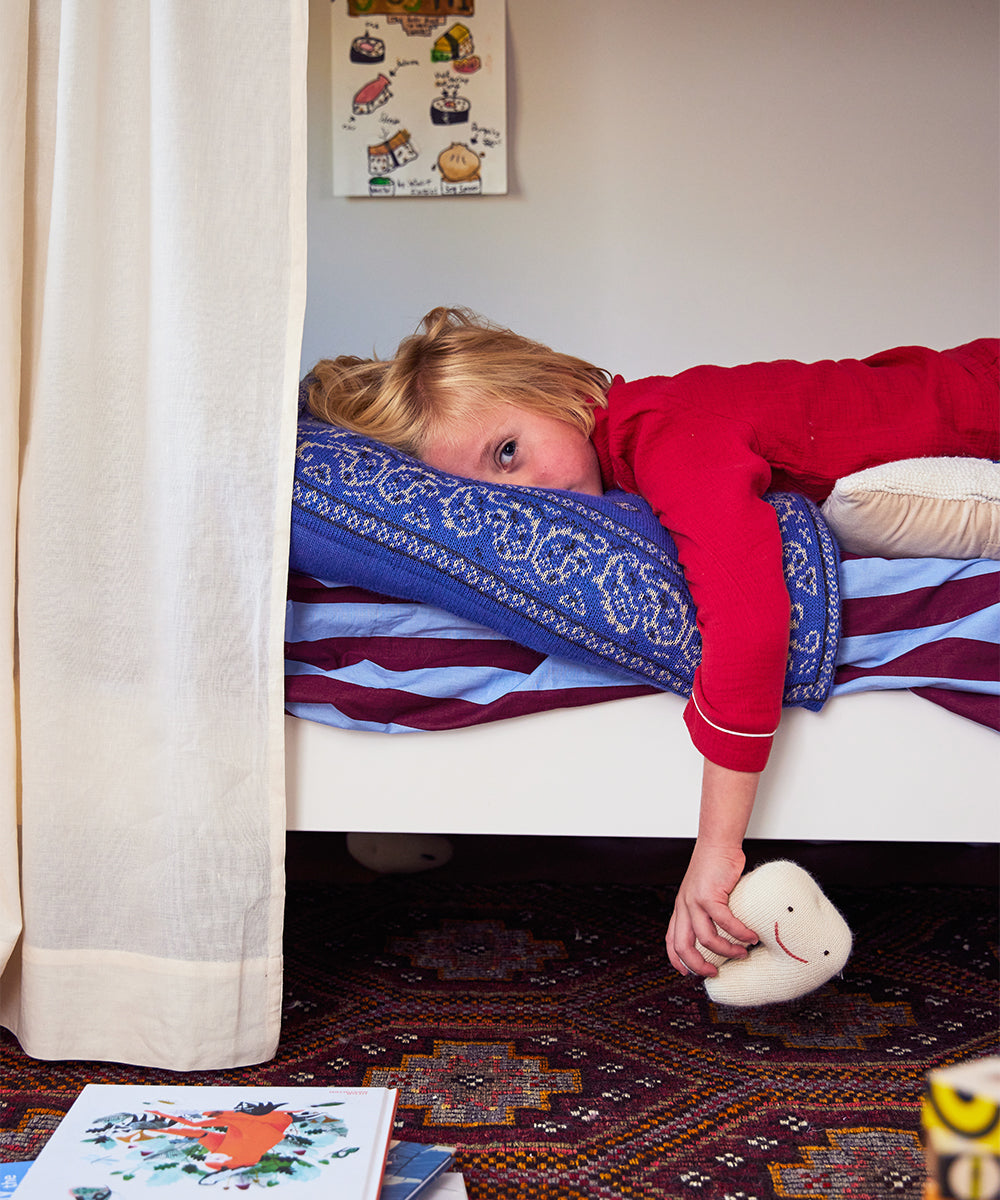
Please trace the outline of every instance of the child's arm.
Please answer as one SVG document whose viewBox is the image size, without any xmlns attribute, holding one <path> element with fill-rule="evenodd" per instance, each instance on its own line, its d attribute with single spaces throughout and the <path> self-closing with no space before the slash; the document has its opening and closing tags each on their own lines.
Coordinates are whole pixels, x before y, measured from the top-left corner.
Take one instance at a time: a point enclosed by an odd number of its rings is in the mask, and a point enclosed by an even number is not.
<svg viewBox="0 0 1000 1200">
<path fill-rule="evenodd" d="M 725 957 L 743 957 L 748 952 L 741 946 L 735 947 L 718 933 L 716 924 L 741 942 L 755 943 L 758 935 L 734 917 L 728 906 L 728 897 L 741 875 L 745 862 L 742 843 L 753 807 L 760 775 L 730 770 L 706 759 L 704 765 L 698 836 L 689 866 L 679 889 L 666 937 L 667 954 L 672 965 L 683 974 L 715 976 L 718 968 L 706 961 L 695 947 L 695 941 Z"/>
</svg>

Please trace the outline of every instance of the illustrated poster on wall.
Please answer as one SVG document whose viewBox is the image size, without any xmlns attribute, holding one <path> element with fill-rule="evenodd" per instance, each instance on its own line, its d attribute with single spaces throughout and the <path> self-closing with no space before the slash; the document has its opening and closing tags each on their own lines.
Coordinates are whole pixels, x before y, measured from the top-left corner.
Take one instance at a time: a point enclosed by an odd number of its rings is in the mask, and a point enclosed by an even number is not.
<svg viewBox="0 0 1000 1200">
<path fill-rule="evenodd" d="M 390 198 L 505 194 L 507 190 L 505 29 L 505 0 L 332 0 L 333 194 Z"/>
</svg>

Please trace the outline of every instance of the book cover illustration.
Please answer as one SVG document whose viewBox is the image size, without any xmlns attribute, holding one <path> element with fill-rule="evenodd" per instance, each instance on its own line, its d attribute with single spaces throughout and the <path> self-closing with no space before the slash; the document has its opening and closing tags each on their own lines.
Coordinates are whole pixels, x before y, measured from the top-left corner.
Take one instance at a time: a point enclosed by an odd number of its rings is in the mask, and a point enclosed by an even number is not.
<svg viewBox="0 0 1000 1200">
<path fill-rule="evenodd" d="M 455 1148 L 450 1146 L 421 1144 L 405 1142 L 393 1142 L 390 1147 L 379 1200 L 407 1200 L 418 1195 L 425 1195 L 424 1187 L 449 1167 L 454 1160 Z"/>
<path fill-rule="evenodd" d="M 87 1085 L 72 1106 L 17 1189 L 17 1199 L 66 1197 L 72 1200 L 126 1200 L 150 1187 L 162 1188 L 163 1200 L 206 1195 L 205 1186 L 243 1194 L 284 1187 L 301 1200 L 335 1195 L 343 1200 L 377 1200 L 398 1095 L 394 1089 L 372 1089 Z"/>
</svg>

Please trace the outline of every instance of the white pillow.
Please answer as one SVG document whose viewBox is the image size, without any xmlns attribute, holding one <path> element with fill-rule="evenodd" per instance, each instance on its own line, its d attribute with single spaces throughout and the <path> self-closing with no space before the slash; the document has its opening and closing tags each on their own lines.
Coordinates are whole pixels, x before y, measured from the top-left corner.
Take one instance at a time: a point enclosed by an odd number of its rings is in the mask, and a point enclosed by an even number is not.
<svg viewBox="0 0 1000 1200">
<path fill-rule="evenodd" d="M 821 510 L 842 549 L 855 553 L 888 558 L 935 557 L 959 559 L 1000 558 L 1000 464 L 984 459 L 960 458 L 913 458 L 870 468 L 839 480 Z"/>
</svg>

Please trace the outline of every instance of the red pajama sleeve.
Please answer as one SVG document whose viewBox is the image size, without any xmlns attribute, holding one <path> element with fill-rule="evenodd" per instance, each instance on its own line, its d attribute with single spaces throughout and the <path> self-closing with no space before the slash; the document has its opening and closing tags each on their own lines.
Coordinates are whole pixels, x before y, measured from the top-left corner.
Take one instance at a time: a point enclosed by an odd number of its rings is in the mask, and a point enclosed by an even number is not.
<svg viewBox="0 0 1000 1200">
<path fill-rule="evenodd" d="M 695 606 L 704 649 L 684 718 L 696 748 L 708 759 L 730 769 L 755 772 L 764 769 L 780 717 L 789 635 L 790 604 L 783 574 L 781 542 L 775 511 L 761 497 L 772 477 L 768 463 L 756 452 L 754 431 L 744 422 L 674 407 L 668 414 L 645 406 L 639 386 L 630 404 L 628 393 L 635 385 L 616 385 L 616 417 L 609 446 L 618 484 L 645 497 L 676 542 L 678 554 Z"/>
</svg>

